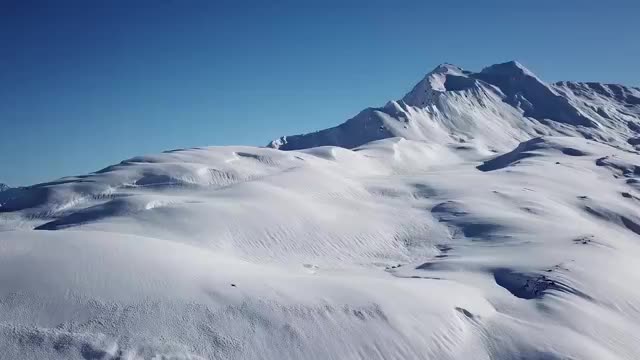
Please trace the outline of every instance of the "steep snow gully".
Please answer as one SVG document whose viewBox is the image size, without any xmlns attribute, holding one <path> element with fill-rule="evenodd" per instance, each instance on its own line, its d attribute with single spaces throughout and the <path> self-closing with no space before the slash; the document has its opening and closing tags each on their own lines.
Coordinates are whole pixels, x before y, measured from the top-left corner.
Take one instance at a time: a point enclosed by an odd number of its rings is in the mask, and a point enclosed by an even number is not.
<svg viewBox="0 0 640 360">
<path fill-rule="evenodd" d="M 548 84 L 515 61 L 471 72 L 449 64 L 438 66 L 401 99 L 379 108 L 366 109 L 340 126 L 309 134 L 281 137 L 263 148 L 235 146 L 182 149 L 133 158 L 90 174 L 0 191 L 0 359 L 537 359 L 640 359 L 640 288 L 634 285 L 640 282 L 640 155 L 640 89 L 619 85 L 567 82 Z"/>
</svg>

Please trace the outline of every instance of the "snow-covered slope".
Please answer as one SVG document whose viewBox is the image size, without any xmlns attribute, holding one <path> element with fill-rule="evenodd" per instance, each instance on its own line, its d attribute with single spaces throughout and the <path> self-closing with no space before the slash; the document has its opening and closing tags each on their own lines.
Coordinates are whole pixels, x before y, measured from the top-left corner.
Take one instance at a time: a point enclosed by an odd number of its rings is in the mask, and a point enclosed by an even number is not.
<svg viewBox="0 0 640 360">
<path fill-rule="evenodd" d="M 9 186 L 5 184 L 1 183 L 0 184 L 0 192 L 9 189 Z"/>
<path fill-rule="evenodd" d="M 632 149 L 636 89 L 570 82 L 518 90 L 501 82 L 501 66 L 473 75 L 447 64 L 429 76 L 401 101 L 370 113 L 398 123 L 396 110 L 408 116 L 403 126 L 385 128 L 389 137 L 401 129 L 422 136 L 416 140 L 392 137 L 355 145 L 366 138 L 348 137 L 352 148 L 323 146 L 291 151 L 239 146 L 180 149 L 154 155 L 136 157 L 93 173 L 0 192 L 0 359 L 500 359 L 640 359 L 640 292 L 637 259 L 640 255 L 640 155 Z M 576 136 L 535 136 L 546 131 Z M 540 81 L 523 68 L 521 76 Z M 562 117 L 545 119 L 550 112 Z"/>
<path fill-rule="evenodd" d="M 368 108 L 338 127 L 303 135 L 286 136 L 271 142 L 269 146 L 285 150 L 290 150 L 329 145 L 352 148 L 374 140 L 395 137 L 439 143 L 447 143 L 452 141 L 488 144 L 493 150 L 504 151 L 521 141 L 536 136 L 578 136 L 628 148 L 640 144 L 640 89 L 618 85 L 562 82 L 555 84 L 547 84 L 519 63 L 513 61 L 490 66 L 477 73 L 466 71 L 453 65 L 445 64 L 439 66 L 431 72 L 400 100 L 390 102 L 381 108 Z"/>
</svg>

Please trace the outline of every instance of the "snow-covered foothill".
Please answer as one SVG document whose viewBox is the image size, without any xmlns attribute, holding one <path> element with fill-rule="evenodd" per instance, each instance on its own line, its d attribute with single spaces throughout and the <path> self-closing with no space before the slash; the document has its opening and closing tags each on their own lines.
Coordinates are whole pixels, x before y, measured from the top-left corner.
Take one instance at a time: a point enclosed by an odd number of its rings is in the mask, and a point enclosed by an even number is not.
<svg viewBox="0 0 640 360">
<path fill-rule="evenodd" d="M 424 78 L 404 99 L 367 111 L 343 129 L 277 140 L 274 146 L 296 150 L 234 146 L 181 149 L 132 158 L 93 173 L 0 192 L 0 359 L 408 359 L 590 359 L 634 360 L 640 358 L 640 275 L 636 268 L 640 250 L 640 155 L 628 139 L 637 137 L 637 89 L 586 83 L 546 84 L 518 63 L 506 63 L 473 73 L 446 64 Z"/>
</svg>

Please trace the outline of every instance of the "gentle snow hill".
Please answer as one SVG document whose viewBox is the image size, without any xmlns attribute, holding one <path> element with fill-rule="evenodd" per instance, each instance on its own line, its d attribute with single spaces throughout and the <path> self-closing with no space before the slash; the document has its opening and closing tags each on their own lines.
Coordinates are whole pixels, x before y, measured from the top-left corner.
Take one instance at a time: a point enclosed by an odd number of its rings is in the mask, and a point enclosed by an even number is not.
<svg viewBox="0 0 640 360">
<path fill-rule="evenodd" d="M 350 120 L 345 126 L 278 142 L 282 149 L 295 144 L 306 149 L 283 151 L 267 147 L 229 146 L 182 149 L 135 157 L 92 173 L 0 192 L 0 359 L 335 359 L 640 360 L 640 274 L 640 155 L 635 149 L 638 127 L 638 89 L 589 83 L 545 84 L 518 63 L 506 63 L 473 74 L 451 65 L 442 65 L 417 85 L 404 99 Z"/>
<path fill-rule="evenodd" d="M 562 82 L 547 84 L 519 63 L 513 61 L 490 66 L 479 72 L 470 72 L 450 64 L 443 64 L 434 69 L 400 100 L 390 102 L 380 108 L 367 108 L 351 119 L 336 127 L 307 134 L 282 137 L 271 142 L 270 147 L 286 150 L 292 150 L 328 145 L 354 148 L 370 141 L 393 137 L 400 137 L 433 143 L 470 142 L 487 145 L 489 149 L 502 152 L 529 138 L 543 135 L 568 136 L 578 136 L 626 148 L 640 145 L 640 89 L 619 85 L 592 83 Z"/>
<path fill-rule="evenodd" d="M 430 144 L 397 138 L 376 141 L 354 149 L 323 147 L 287 152 L 267 148 L 221 147 L 186 149 L 134 158 L 91 174 L 0 192 L 0 276 L 0 343 L 2 359 L 135 359 L 159 357 L 175 359 L 496 359 L 640 359 L 640 291 L 631 285 L 640 282 L 636 261 L 640 253 L 640 155 L 582 138 L 546 137 L 527 140 L 507 153 L 488 157 L 472 146 Z"/>
</svg>

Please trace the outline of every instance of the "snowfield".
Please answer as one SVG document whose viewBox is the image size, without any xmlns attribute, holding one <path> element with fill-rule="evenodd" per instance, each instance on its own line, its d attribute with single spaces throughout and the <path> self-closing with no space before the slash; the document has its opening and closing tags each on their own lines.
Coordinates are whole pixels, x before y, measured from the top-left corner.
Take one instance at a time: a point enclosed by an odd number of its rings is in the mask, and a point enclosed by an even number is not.
<svg viewBox="0 0 640 360">
<path fill-rule="evenodd" d="M 236 146 L 183 149 L 129 159 L 94 173 L 0 192 L 0 359 L 544 359 L 640 359 L 640 274 L 640 156 L 635 147 L 640 134 L 640 91 L 634 88 L 588 83 L 546 84 L 518 63 L 505 63 L 473 73 L 445 64 L 426 76 L 404 99 L 380 109 L 369 109 L 337 128 L 275 140 L 266 148 Z"/>
</svg>

